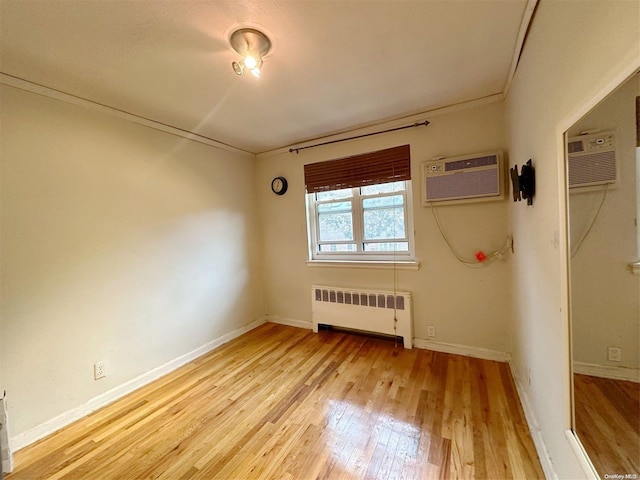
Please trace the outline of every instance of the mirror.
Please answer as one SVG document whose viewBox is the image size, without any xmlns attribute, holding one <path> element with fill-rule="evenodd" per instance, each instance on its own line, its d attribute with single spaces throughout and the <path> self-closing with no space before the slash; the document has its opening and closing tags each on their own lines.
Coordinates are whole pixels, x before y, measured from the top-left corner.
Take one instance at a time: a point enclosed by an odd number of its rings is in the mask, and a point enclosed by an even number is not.
<svg viewBox="0 0 640 480">
<path fill-rule="evenodd" d="M 567 148 L 566 158 L 568 186 L 567 202 L 569 225 L 570 265 L 570 294 L 572 341 L 574 432 L 601 478 L 640 478 L 640 329 L 640 267 L 637 263 L 640 255 L 637 219 L 640 203 L 640 129 L 636 104 L 640 91 L 640 74 L 636 73 L 626 81 L 566 132 Z"/>
</svg>

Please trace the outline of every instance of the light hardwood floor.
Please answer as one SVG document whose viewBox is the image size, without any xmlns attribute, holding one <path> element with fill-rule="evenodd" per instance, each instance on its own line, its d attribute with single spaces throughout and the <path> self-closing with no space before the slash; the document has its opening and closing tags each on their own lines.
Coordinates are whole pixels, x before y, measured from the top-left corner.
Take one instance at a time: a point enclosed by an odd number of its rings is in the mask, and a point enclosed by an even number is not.
<svg viewBox="0 0 640 480">
<path fill-rule="evenodd" d="M 290 479 L 340 478 L 399 479 L 448 478 L 519 479 L 544 478 L 507 364 L 417 349 L 406 350 L 392 341 L 341 332 L 313 332 L 274 324 L 265 324 L 141 389 L 16 454 L 16 469 L 6 480 L 31 479 L 120 479 L 143 478 L 184 479 L 246 479 L 259 478 Z"/>
<path fill-rule="evenodd" d="M 614 475 L 628 475 L 627 479 L 640 478 L 640 383 L 575 374 L 574 379 L 576 432 L 579 438 L 601 478 L 620 478 Z"/>
</svg>

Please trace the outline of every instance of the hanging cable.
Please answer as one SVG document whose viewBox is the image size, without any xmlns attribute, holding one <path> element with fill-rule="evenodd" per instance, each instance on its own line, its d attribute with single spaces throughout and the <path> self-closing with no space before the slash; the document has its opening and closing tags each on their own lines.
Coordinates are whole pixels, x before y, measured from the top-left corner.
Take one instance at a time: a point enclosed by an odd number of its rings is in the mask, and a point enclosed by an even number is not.
<svg viewBox="0 0 640 480">
<path fill-rule="evenodd" d="M 572 248 L 570 258 L 573 259 L 581 247 L 587 236 L 588 236 L 596 222 L 606 198 L 608 190 L 609 184 L 605 184 L 603 191 L 602 197 L 596 211 L 594 216 L 592 218 L 590 223 L 585 231 L 576 244 L 574 248 Z"/>
<path fill-rule="evenodd" d="M 397 349 L 398 347 L 397 324 L 398 322 L 397 315 L 397 262 L 396 264 L 397 257 L 397 242 L 395 242 L 393 246 L 393 315 L 394 341 L 394 348 Z M 393 238 L 397 239 L 396 230 L 395 215 L 398 207 L 397 205 L 394 205 L 393 212 Z M 392 173 L 395 178 L 395 162 L 392 166 Z M 405 207 L 403 202 L 403 213 Z"/>
<path fill-rule="evenodd" d="M 507 251 L 512 248 L 512 238 L 510 234 L 506 236 L 504 244 L 498 249 L 486 255 L 486 259 L 481 262 L 476 259 L 467 259 L 458 254 L 453 247 L 447 235 L 442 226 L 435 207 L 431 205 L 431 210 L 437 226 L 441 235 L 450 251 L 459 262 L 470 268 L 481 268 L 489 264 L 498 259 L 502 258 Z"/>
</svg>

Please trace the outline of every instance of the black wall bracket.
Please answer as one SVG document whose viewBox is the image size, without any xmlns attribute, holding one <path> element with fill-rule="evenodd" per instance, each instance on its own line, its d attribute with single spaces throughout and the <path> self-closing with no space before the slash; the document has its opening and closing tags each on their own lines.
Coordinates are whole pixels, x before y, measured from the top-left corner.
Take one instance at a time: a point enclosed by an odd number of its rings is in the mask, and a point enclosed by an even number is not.
<svg viewBox="0 0 640 480">
<path fill-rule="evenodd" d="M 520 201 L 522 199 L 527 199 L 527 205 L 533 205 L 533 197 L 535 194 L 535 171 L 532 165 L 532 160 L 530 159 L 526 164 L 522 166 L 521 175 L 518 174 L 518 166 L 516 165 L 510 169 L 511 178 L 513 190 L 513 198 L 514 202 Z"/>
</svg>

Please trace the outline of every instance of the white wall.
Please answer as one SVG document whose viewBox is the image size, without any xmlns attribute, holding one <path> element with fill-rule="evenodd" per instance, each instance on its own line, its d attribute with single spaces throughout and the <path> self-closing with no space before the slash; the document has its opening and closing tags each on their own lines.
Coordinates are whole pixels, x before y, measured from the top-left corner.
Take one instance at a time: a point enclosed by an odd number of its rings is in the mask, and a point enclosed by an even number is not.
<svg viewBox="0 0 640 480">
<path fill-rule="evenodd" d="M 584 474 L 565 434 L 570 425 L 569 330 L 567 312 L 567 267 L 562 133 L 593 105 L 593 101 L 600 99 L 639 63 L 639 10 L 637 1 L 592 1 L 571 2 L 542 0 L 538 6 L 516 74 L 507 97 L 507 111 L 506 122 L 511 163 L 520 165 L 532 157 L 536 169 L 537 193 L 532 208 L 521 203 L 511 204 L 510 216 L 516 244 L 516 254 L 512 263 L 514 292 L 513 359 L 516 370 L 524 380 L 530 371 L 531 385 L 525 380 L 525 394 L 537 418 L 555 470 L 560 478 L 582 478 Z"/>
<path fill-rule="evenodd" d="M 1 277 L 2 381 L 9 394 L 11 437 L 22 433 L 109 390 L 261 317 L 263 308 L 258 263 L 259 236 L 253 191 L 254 158 L 198 143 L 15 88 L 2 86 L 1 245 Z M 93 363 L 104 360 L 108 377 L 93 381 Z"/>
<path fill-rule="evenodd" d="M 635 97 L 640 95 L 640 75 L 635 76 L 577 123 L 569 132 L 572 137 L 584 130 L 616 130 L 617 157 L 620 165 L 620 188 L 609 188 L 595 223 L 571 262 L 571 320 L 573 340 L 573 361 L 582 363 L 639 370 L 640 366 L 640 355 L 638 344 L 640 337 L 640 276 L 633 276 L 628 265 L 638 260 L 636 216 L 636 158 Z M 570 239 L 572 245 L 581 237 L 588 227 L 603 198 L 603 191 L 588 192 L 572 189 L 569 196 Z M 616 346 L 622 348 L 622 362 L 612 362 L 607 359 L 607 346 Z"/>
<path fill-rule="evenodd" d="M 498 102 L 439 115 L 425 115 L 431 125 L 302 151 L 298 154 L 282 151 L 258 156 L 257 178 L 265 247 L 265 278 L 266 312 L 272 316 L 307 322 L 311 321 L 310 286 L 315 283 L 340 286 L 394 289 L 394 274 L 393 270 L 367 270 L 351 268 L 310 267 L 305 264 L 308 256 L 303 165 L 409 143 L 411 147 L 413 198 L 416 255 L 421 264 L 419 271 L 397 271 L 397 289 L 413 291 L 415 338 L 427 339 L 427 324 L 436 326 L 436 341 L 487 349 L 503 353 L 507 351 L 511 306 L 510 273 L 510 253 L 503 260 L 483 269 L 470 269 L 457 262 L 448 250 L 437 229 L 430 210 L 421 205 L 420 163 L 437 155 L 454 156 L 504 148 L 503 102 Z M 488 252 L 502 246 L 507 233 L 507 200 L 499 202 L 440 207 L 440 218 L 461 255 L 472 258 L 478 248 Z M 289 180 L 289 191 L 281 198 L 270 192 L 271 178 L 284 175 Z"/>
</svg>

